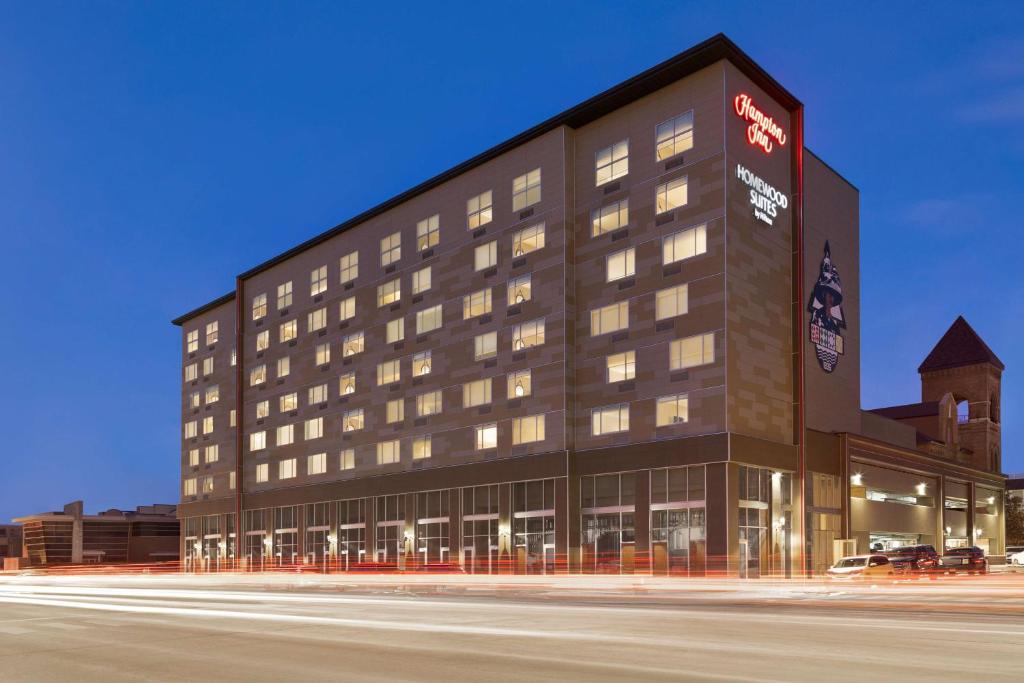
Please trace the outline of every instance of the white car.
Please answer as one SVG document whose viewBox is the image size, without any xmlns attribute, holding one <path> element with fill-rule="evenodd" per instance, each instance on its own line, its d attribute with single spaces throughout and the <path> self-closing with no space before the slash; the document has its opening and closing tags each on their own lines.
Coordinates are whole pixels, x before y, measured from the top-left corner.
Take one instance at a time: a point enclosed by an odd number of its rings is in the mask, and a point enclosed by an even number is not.
<svg viewBox="0 0 1024 683">
<path fill-rule="evenodd" d="M 1007 555 L 1007 563 L 1011 565 L 1015 565 L 1019 566 L 1024 565 L 1024 550 L 1016 553 Z"/>
<path fill-rule="evenodd" d="M 830 578 L 864 578 L 893 577 L 894 569 L 886 556 L 878 554 L 845 557 L 840 559 L 826 572 Z"/>
</svg>

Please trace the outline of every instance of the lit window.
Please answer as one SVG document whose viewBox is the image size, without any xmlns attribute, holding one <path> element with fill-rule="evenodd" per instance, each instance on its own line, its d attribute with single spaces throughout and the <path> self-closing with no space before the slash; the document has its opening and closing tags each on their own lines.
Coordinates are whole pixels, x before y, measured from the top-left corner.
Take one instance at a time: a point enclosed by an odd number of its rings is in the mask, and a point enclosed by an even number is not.
<svg viewBox="0 0 1024 683">
<path fill-rule="evenodd" d="M 197 366 L 196 362 L 185 366 L 184 371 L 184 380 L 187 382 L 194 381 L 198 378 Z"/>
<path fill-rule="evenodd" d="M 528 227 L 514 233 L 513 240 L 513 257 L 519 257 L 542 248 L 545 246 L 545 227 L 544 222 L 536 225 Z"/>
<path fill-rule="evenodd" d="M 279 397 L 279 411 L 282 413 L 288 413 L 297 410 L 298 406 L 297 392 L 293 392 L 291 393 L 285 394 Z"/>
<path fill-rule="evenodd" d="M 361 408 L 347 411 L 343 415 L 342 423 L 344 432 L 358 431 L 364 428 L 364 410 Z"/>
<path fill-rule="evenodd" d="M 235 348 L 232 348 L 230 355 L 230 365 L 231 367 L 235 367 L 237 358 L 237 352 Z"/>
<path fill-rule="evenodd" d="M 345 449 L 340 452 L 339 464 L 341 470 L 350 470 L 355 468 L 355 456 L 354 449 Z"/>
<path fill-rule="evenodd" d="M 285 357 L 279 358 L 276 363 L 277 367 L 277 372 L 276 376 L 279 378 L 287 377 L 290 373 L 290 358 L 286 356 Z"/>
<path fill-rule="evenodd" d="M 519 211 L 539 202 L 541 199 L 541 169 L 537 168 L 523 175 L 516 177 L 513 181 L 513 211 Z"/>
<path fill-rule="evenodd" d="M 356 251 L 341 257 L 339 262 L 340 268 L 340 283 L 344 284 L 355 279 L 358 275 L 358 252 Z"/>
<path fill-rule="evenodd" d="M 185 438 L 194 438 L 197 436 L 197 432 L 198 422 L 195 420 L 191 420 L 193 421 L 186 422 L 184 426 L 184 434 Z"/>
<path fill-rule="evenodd" d="M 491 389 L 492 383 L 490 378 L 463 384 L 463 407 L 468 408 L 491 403 L 492 394 Z"/>
<path fill-rule="evenodd" d="M 379 308 L 399 301 L 401 297 L 401 282 L 399 278 L 390 281 L 378 286 L 377 291 L 377 304 Z"/>
<path fill-rule="evenodd" d="M 202 364 L 203 370 L 203 375 L 208 376 L 212 374 L 214 370 L 214 359 L 212 356 L 204 359 Z"/>
<path fill-rule="evenodd" d="M 663 239 L 663 264 L 666 265 L 698 255 L 706 253 L 707 248 L 706 225 L 701 225 L 696 227 L 671 234 Z"/>
<path fill-rule="evenodd" d="M 339 320 L 344 321 L 352 318 L 355 316 L 356 308 L 356 300 L 354 296 L 342 300 L 339 304 Z"/>
<path fill-rule="evenodd" d="M 509 306 L 523 303 L 532 299 L 531 275 L 527 274 L 509 281 L 507 287 L 507 302 Z"/>
<path fill-rule="evenodd" d="M 216 403 L 219 399 L 219 385 L 213 385 L 206 388 L 205 393 L 205 403 L 208 404 Z"/>
<path fill-rule="evenodd" d="M 474 340 L 474 358 L 478 361 L 496 357 L 497 353 L 497 332 L 492 331 L 487 333 L 476 336 Z"/>
<path fill-rule="evenodd" d="M 377 382 L 378 386 L 394 383 L 400 381 L 400 361 L 396 359 L 378 364 L 377 369 Z"/>
<path fill-rule="evenodd" d="M 687 195 L 688 183 L 686 175 L 658 185 L 656 189 L 656 213 L 661 214 L 687 204 Z"/>
<path fill-rule="evenodd" d="M 596 436 L 629 430 L 629 403 L 613 405 L 592 409 L 592 434 Z"/>
<path fill-rule="evenodd" d="M 187 344 L 187 352 L 192 353 L 198 351 L 199 339 L 199 330 L 191 330 L 186 334 Z"/>
<path fill-rule="evenodd" d="M 250 451 L 258 451 L 266 449 L 266 431 L 258 431 L 250 434 Z"/>
<path fill-rule="evenodd" d="M 199 465 L 199 448 L 189 449 L 189 466 L 195 467 Z"/>
<path fill-rule="evenodd" d="M 489 424 L 475 426 L 475 446 L 476 450 L 483 450 L 497 448 L 497 426 L 494 422 Z"/>
<path fill-rule="evenodd" d="M 340 395 L 346 395 L 353 394 L 356 389 L 356 380 L 354 371 L 341 376 L 339 380 L 339 391 Z"/>
<path fill-rule="evenodd" d="M 255 320 L 261 319 L 267 315 L 267 297 L 266 292 L 253 297 L 252 304 L 252 319 Z"/>
<path fill-rule="evenodd" d="M 229 471 L 229 489 L 233 491 L 236 487 L 236 471 Z"/>
<path fill-rule="evenodd" d="M 183 481 L 183 496 L 195 496 L 197 493 L 196 482 L 197 482 L 196 478 L 188 478 Z"/>
<path fill-rule="evenodd" d="M 413 444 L 412 448 L 413 452 L 412 456 L 414 460 L 431 458 L 431 435 L 424 435 L 413 439 Z"/>
<path fill-rule="evenodd" d="M 260 365 L 250 369 L 250 386 L 256 386 L 266 382 L 266 365 Z"/>
<path fill-rule="evenodd" d="M 606 357 L 606 382 L 613 383 L 634 379 L 635 377 L 635 351 L 627 351 L 621 353 L 610 355 Z"/>
<path fill-rule="evenodd" d="M 606 258 L 606 281 L 610 282 L 635 275 L 635 248 L 629 248 L 608 255 Z"/>
<path fill-rule="evenodd" d="M 423 251 L 436 245 L 439 241 L 439 215 L 437 214 L 425 219 L 421 220 L 417 223 L 417 250 Z"/>
<path fill-rule="evenodd" d="M 670 345 L 670 370 L 678 370 L 698 366 L 714 362 L 714 333 L 707 333 L 673 341 Z"/>
<path fill-rule="evenodd" d="M 693 112 L 690 111 L 656 125 L 656 160 L 661 161 L 692 148 L 693 144 Z"/>
<path fill-rule="evenodd" d="M 326 466 L 327 462 L 326 453 L 320 453 L 307 456 L 307 475 L 316 475 L 326 473 Z"/>
<path fill-rule="evenodd" d="M 401 257 L 401 233 L 397 232 L 380 240 L 381 267 L 397 262 Z"/>
<path fill-rule="evenodd" d="M 517 351 L 544 344 L 545 338 L 545 322 L 544 317 L 513 326 L 513 334 L 512 347 L 514 351 Z"/>
<path fill-rule="evenodd" d="M 211 476 L 207 476 L 202 478 L 202 493 L 212 493 L 214 490 L 214 478 Z"/>
<path fill-rule="evenodd" d="M 489 190 L 481 194 L 472 198 L 467 201 L 467 226 L 469 230 L 473 230 L 492 221 L 492 192 Z"/>
<path fill-rule="evenodd" d="M 257 465 L 255 474 L 257 483 L 266 483 L 269 479 L 269 463 L 262 463 Z"/>
<path fill-rule="evenodd" d="M 443 322 L 443 312 L 442 305 L 440 304 L 416 313 L 416 322 L 417 334 L 423 334 L 437 329 L 441 327 Z"/>
<path fill-rule="evenodd" d="M 477 246 L 474 251 L 474 267 L 476 271 L 484 270 L 497 264 L 497 241 L 491 241 L 491 242 Z"/>
<path fill-rule="evenodd" d="M 229 426 L 233 428 L 236 426 L 236 410 L 232 408 L 229 412 Z"/>
<path fill-rule="evenodd" d="M 628 199 L 624 199 L 592 211 L 592 236 L 598 236 L 618 229 L 628 225 L 629 219 Z"/>
<path fill-rule="evenodd" d="M 381 442 L 377 443 L 376 447 L 377 453 L 377 464 L 382 465 L 398 463 L 400 460 L 400 440 L 390 440 L 392 441 Z"/>
<path fill-rule="evenodd" d="M 323 417 L 319 417 L 307 420 L 306 419 L 304 426 L 304 440 L 310 440 L 321 438 L 323 435 Z"/>
<path fill-rule="evenodd" d="M 188 404 L 189 408 L 196 409 L 200 407 L 201 403 L 201 395 L 199 391 L 189 393 Z"/>
<path fill-rule="evenodd" d="M 491 289 L 487 288 L 463 297 L 463 309 L 464 319 L 468 319 L 490 313 L 492 309 L 492 296 Z"/>
<path fill-rule="evenodd" d="M 311 271 L 310 280 L 310 296 L 317 296 L 327 290 L 327 267 L 325 265 Z"/>
<path fill-rule="evenodd" d="M 284 343 L 292 340 L 297 337 L 297 320 L 291 320 L 283 323 L 279 326 L 279 342 Z"/>
<path fill-rule="evenodd" d="M 688 284 L 681 285 L 656 291 L 656 319 L 661 320 L 685 314 L 688 312 Z"/>
<path fill-rule="evenodd" d="M 215 444 L 213 445 L 205 446 L 204 458 L 206 463 L 213 463 L 219 461 L 219 446 Z"/>
<path fill-rule="evenodd" d="M 217 342 L 219 338 L 219 324 L 216 320 L 206 325 L 206 342 L 207 346 L 211 346 Z"/>
<path fill-rule="evenodd" d="M 425 267 L 412 273 L 412 294 L 415 295 L 431 289 L 431 266 Z"/>
<path fill-rule="evenodd" d="M 510 373 L 507 378 L 507 397 L 511 399 L 528 396 L 532 393 L 532 383 L 531 370 L 527 369 Z"/>
<path fill-rule="evenodd" d="M 545 415 L 535 415 L 521 418 L 517 418 L 513 420 L 513 445 L 525 444 L 544 440 L 545 436 Z"/>
<path fill-rule="evenodd" d="M 431 370 L 431 351 L 428 350 L 414 354 L 412 358 L 412 373 L 414 377 L 430 374 Z"/>
<path fill-rule="evenodd" d="M 292 281 L 288 281 L 278 286 L 277 291 L 277 309 L 280 310 L 286 308 L 292 304 Z"/>
<path fill-rule="evenodd" d="M 416 398 L 416 407 L 417 417 L 424 417 L 442 413 L 442 392 L 438 390 L 418 395 Z"/>
<path fill-rule="evenodd" d="M 322 384 L 313 386 L 308 389 L 308 401 L 309 405 L 319 405 L 327 402 L 328 398 L 328 386 L 326 382 Z"/>
<path fill-rule="evenodd" d="M 291 445 L 294 441 L 294 425 L 290 425 L 278 426 L 276 429 L 276 440 L 275 442 L 276 446 L 280 446 Z"/>
<path fill-rule="evenodd" d="M 685 393 L 667 396 L 659 397 L 656 403 L 656 426 L 665 426 L 684 423 L 688 421 L 688 397 Z"/>
<path fill-rule="evenodd" d="M 204 435 L 209 434 L 213 432 L 214 423 L 214 419 L 211 415 L 203 418 L 202 428 L 202 432 Z"/>
<path fill-rule="evenodd" d="M 293 478 L 296 476 L 296 458 L 291 458 L 279 462 L 279 473 L 278 478 L 281 480 L 285 480 Z"/>
<path fill-rule="evenodd" d="M 628 328 L 629 322 L 629 301 L 622 301 L 591 311 L 591 337 L 609 333 Z"/>
<path fill-rule="evenodd" d="M 256 405 L 256 420 L 261 420 L 269 416 L 269 400 L 259 401 Z"/>
<path fill-rule="evenodd" d="M 307 317 L 308 331 L 311 332 L 323 329 L 327 323 L 327 314 L 326 307 L 311 311 Z"/>
<path fill-rule="evenodd" d="M 608 147 L 598 150 L 595 155 L 595 184 L 598 186 L 628 174 L 628 140 L 624 140 Z"/>
<path fill-rule="evenodd" d="M 269 348 L 270 343 L 269 330 L 263 330 L 258 333 L 256 337 L 256 352 L 258 353 L 264 351 Z"/>
<path fill-rule="evenodd" d="M 404 318 L 400 318 L 390 321 L 386 325 L 386 343 L 392 344 L 404 340 Z"/>
<path fill-rule="evenodd" d="M 348 357 L 364 351 L 364 332 L 358 332 L 345 336 L 343 339 L 343 356 Z"/>
<path fill-rule="evenodd" d="M 404 399 L 393 399 L 386 402 L 386 423 L 390 424 L 392 423 L 404 421 Z"/>
</svg>

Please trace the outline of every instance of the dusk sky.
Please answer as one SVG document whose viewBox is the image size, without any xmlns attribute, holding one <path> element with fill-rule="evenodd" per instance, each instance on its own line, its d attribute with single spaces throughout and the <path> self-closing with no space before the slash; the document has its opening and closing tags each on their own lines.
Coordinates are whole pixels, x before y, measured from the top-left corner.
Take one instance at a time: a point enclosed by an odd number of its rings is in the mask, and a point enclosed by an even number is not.
<svg viewBox="0 0 1024 683">
<path fill-rule="evenodd" d="M 0 2 L 0 212 L 10 330 L 0 338 L 0 361 L 8 389 L 0 395 L 0 414 L 5 415 L 0 519 L 51 509 L 81 497 L 88 511 L 179 500 L 181 337 L 169 320 L 233 289 L 234 275 L 719 32 L 725 33 L 806 104 L 807 146 L 860 189 L 864 407 L 920 401 L 917 366 L 958 314 L 962 314 L 1003 360 L 1003 469 L 1022 472 L 1024 279 L 1020 262 L 1024 174 L 1024 10 L 1019 3 L 899 3 L 866 4 L 849 13 L 819 13 L 816 3 L 544 3 L 383 5 L 376 3 L 89 3 Z"/>
</svg>

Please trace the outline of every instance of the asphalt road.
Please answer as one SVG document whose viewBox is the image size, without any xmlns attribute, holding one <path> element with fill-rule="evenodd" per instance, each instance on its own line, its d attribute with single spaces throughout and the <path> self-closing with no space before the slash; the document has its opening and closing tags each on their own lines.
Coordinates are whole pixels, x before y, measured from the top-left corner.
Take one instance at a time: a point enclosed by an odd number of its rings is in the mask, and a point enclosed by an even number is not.
<svg viewBox="0 0 1024 683">
<path fill-rule="evenodd" d="M 1024 575 L 876 586 L 853 584 L 677 581 L 621 577 L 498 578 L 374 577 L 309 579 L 288 576 L 250 577 L 0 577 L 0 681 L 163 681 L 488 680 L 911 681 L 1018 680 L 1024 667 Z"/>
</svg>

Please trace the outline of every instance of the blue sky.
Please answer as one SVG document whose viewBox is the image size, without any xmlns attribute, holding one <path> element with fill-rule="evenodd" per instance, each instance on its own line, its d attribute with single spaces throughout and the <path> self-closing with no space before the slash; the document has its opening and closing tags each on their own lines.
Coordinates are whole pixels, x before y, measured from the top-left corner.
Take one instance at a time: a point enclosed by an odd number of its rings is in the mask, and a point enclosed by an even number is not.
<svg viewBox="0 0 1024 683">
<path fill-rule="evenodd" d="M 178 499 L 180 337 L 168 320 L 231 289 L 235 274 L 720 31 L 727 34 L 807 105 L 807 144 L 861 190 L 863 357 L 863 404 L 868 407 L 920 400 L 916 367 L 956 316 L 962 313 L 1004 361 L 1004 470 L 1024 471 L 1020 334 L 1024 300 L 1019 253 L 1024 197 L 1024 10 L 1016 3 L 877 3 L 846 12 L 820 11 L 818 3 L 554 3 L 382 5 L 374 3 L 0 3 L 0 212 L 9 324 L 0 341 L 0 365 L 9 390 L 0 393 L 4 430 L 0 520 L 84 498 L 88 510 Z"/>
</svg>

